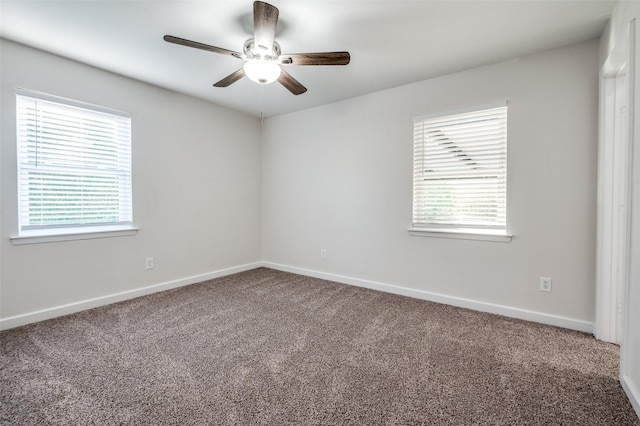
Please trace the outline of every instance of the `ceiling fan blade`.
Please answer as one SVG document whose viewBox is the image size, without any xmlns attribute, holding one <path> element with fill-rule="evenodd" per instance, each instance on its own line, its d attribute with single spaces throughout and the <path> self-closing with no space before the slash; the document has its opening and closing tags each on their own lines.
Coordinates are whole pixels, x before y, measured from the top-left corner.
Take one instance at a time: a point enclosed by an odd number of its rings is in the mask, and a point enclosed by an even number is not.
<svg viewBox="0 0 640 426">
<path fill-rule="evenodd" d="M 273 47 L 279 12 L 277 8 L 267 3 L 259 1 L 255 1 L 253 6 L 254 8 L 254 40 L 256 48 L 262 50 L 269 52 L 271 52 Z"/>
<path fill-rule="evenodd" d="M 234 72 L 221 80 L 217 82 L 212 86 L 216 87 L 227 87 L 232 84 L 239 80 L 243 77 L 245 76 L 244 68 L 240 68 L 240 69 Z"/>
<path fill-rule="evenodd" d="M 176 44 L 208 51 L 225 55 L 230 55 L 240 59 L 245 59 L 245 55 L 241 53 L 217 47 L 173 36 L 169 35 L 165 35 L 163 38 L 167 42 Z"/>
<path fill-rule="evenodd" d="M 286 54 L 281 55 L 279 59 L 280 63 L 284 65 L 347 65 L 350 61 L 350 56 L 349 52 L 344 51 L 340 52 L 328 52 L 308 53 Z"/>
<path fill-rule="evenodd" d="M 294 95 L 299 95 L 305 93 L 308 89 L 305 87 L 289 74 L 286 71 L 282 70 L 280 75 L 278 81 Z"/>
</svg>

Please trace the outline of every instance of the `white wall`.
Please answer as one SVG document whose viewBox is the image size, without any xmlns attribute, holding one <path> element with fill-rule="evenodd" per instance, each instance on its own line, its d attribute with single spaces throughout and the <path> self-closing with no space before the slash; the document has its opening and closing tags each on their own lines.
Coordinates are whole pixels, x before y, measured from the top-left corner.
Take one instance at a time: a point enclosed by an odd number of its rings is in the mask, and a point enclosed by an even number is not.
<svg viewBox="0 0 640 426">
<path fill-rule="evenodd" d="M 623 359 L 621 375 L 622 384 L 636 411 L 640 417 L 640 264 L 640 95 L 640 21 L 640 2 L 618 2 L 608 30 L 603 36 L 601 64 L 612 54 L 618 54 L 619 40 L 624 40 L 624 34 L 628 31 L 630 22 L 636 19 L 634 76 L 635 86 L 630 102 L 633 106 L 634 112 L 630 117 L 633 129 L 632 190 L 631 245 L 630 280 L 626 302 L 627 326 L 623 339 L 622 347 Z"/>
<path fill-rule="evenodd" d="M 525 312 L 533 311 L 536 318 L 587 330 L 594 321 L 598 75 L 598 41 L 593 41 L 400 87 L 333 104 L 267 119 L 263 131 L 262 195 L 263 199 L 263 258 L 273 266 L 339 279 L 403 287 L 404 294 L 438 294 L 480 302 L 486 306 L 501 305 Z M 508 99 L 508 229 L 515 235 L 511 243 L 503 243 L 408 236 L 407 229 L 411 224 L 412 145 L 412 116 L 491 103 Z M 540 275 L 553 278 L 553 292 L 549 294 L 537 290 Z M 328 251 L 326 261 L 319 258 L 322 247 Z"/>
<path fill-rule="evenodd" d="M 178 285 L 260 260 L 260 120 L 189 97 L 181 95 L 9 42 L 1 40 L 1 192 L 0 251 L 1 317 L 6 327 L 115 300 L 108 298 L 38 315 L 29 315 L 39 311 L 131 291 L 120 299 L 137 295 L 136 289 L 159 284 Z M 132 122 L 134 223 L 141 228 L 136 236 L 16 246 L 11 245 L 9 237 L 17 234 L 15 121 L 15 91 L 19 87 L 131 112 Z M 145 257 L 155 257 L 155 270 L 145 271 Z"/>
</svg>

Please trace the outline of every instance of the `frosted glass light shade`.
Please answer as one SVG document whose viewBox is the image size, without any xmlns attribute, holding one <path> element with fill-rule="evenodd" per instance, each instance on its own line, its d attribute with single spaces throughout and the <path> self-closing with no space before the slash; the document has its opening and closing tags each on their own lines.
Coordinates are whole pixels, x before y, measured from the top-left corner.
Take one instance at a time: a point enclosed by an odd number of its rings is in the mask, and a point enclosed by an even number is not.
<svg viewBox="0 0 640 426">
<path fill-rule="evenodd" d="M 258 59 L 257 59 L 247 61 L 244 65 L 244 71 L 248 78 L 257 83 L 262 84 L 268 84 L 277 80 L 281 73 L 281 68 L 276 62 Z"/>
</svg>

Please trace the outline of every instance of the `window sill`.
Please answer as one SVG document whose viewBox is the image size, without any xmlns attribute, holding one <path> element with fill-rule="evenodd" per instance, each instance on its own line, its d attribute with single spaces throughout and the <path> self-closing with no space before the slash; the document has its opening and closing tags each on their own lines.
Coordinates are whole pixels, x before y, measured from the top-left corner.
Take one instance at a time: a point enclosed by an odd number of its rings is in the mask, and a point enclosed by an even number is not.
<svg viewBox="0 0 640 426">
<path fill-rule="evenodd" d="M 78 229 L 70 230 L 59 230 L 59 233 L 27 235 L 16 236 L 10 237 L 11 243 L 15 245 L 38 244 L 45 243 L 92 239 L 118 237 L 136 235 L 139 229 L 134 227 L 126 228 L 119 228 L 114 227 L 100 230 L 93 228 L 86 228 L 83 230 Z"/>
<path fill-rule="evenodd" d="M 478 229 L 451 229 L 429 228 L 409 228 L 408 232 L 410 236 L 441 238 L 471 240 L 497 242 L 510 243 L 513 236 L 502 231 L 497 231 Z"/>
</svg>

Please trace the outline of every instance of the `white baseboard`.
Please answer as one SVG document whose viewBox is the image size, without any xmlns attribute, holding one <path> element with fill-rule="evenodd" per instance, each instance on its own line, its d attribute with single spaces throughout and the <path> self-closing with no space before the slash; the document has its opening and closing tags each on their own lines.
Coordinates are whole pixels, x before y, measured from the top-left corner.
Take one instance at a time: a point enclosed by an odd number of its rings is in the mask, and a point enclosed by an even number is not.
<svg viewBox="0 0 640 426">
<path fill-rule="evenodd" d="M 588 322 L 554 315 L 451 296 L 350 277 L 311 270 L 271 262 L 260 261 L 202 274 L 122 292 L 90 299 L 6 318 L 0 319 L 0 331 L 77 312 L 158 292 L 261 267 L 269 268 L 337 282 L 430 301 L 536 322 L 589 333 L 594 333 L 594 325 Z"/>
<path fill-rule="evenodd" d="M 484 302 L 420 290 L 344 276 L 269 262 L 262 262 L 262 266 L 273 269 L 337 282 L 381 291 L 459 307 L 540 323 L 593 334 L 594 330 L 594 324 L 590 322 L 544 313 L 501 305 Z"/>
<path fill-rule="evenodd" d="M 58 317 L 105 305 L 114 303 L 158 292 L 192 284 L 253 269 L 263 266 L 262 262 L 256 262 L 237 266 L 166 282 L 85 300 L 6 318 L 0 319 L 0 330 L 4 330 L 28 324 Z"/>
<path fill-rule="evenodd" d="M 626 376 L 622 376 L 620 381 L 623 388 L 638 417 L 640 418 L 640 390 L 633 382 L 630 377 Z"/>
</svg>

